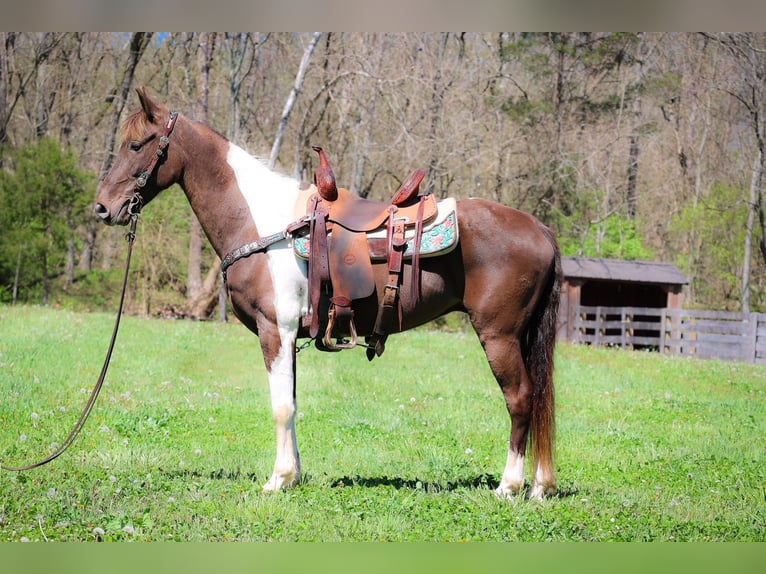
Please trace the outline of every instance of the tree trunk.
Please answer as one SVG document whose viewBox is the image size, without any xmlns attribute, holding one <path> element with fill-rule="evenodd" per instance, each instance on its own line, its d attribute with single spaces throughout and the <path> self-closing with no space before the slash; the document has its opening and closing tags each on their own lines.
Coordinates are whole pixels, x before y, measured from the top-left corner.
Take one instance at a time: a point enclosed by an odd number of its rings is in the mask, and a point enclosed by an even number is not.
<svg viewBox="0 0 766 574">
<path fill-rule="evenodd" d="M 10 114 L 7 109 L 8 103 L 8 93 L 10 86 L 10 77 L 8 53 L 13 44 L 14 36 L 14 32 L 0 32 L 0 145 L 3 145 L 7 139 L 7 127 Z M 0 168 L 2 165 L 2 159 L 0 156 Z"/>
<path fill-rule="evenodd" d="M 635 219 L 636 213 L 636 187 L 638 168 L 639 142 L 639 138 L 637 134 L 632 134 L 629 138 L 629 155 L 628 180 L 626 194 L 627 213 L 626 214 L 629 219 Z"/>
<path fill-rule="evenodd" d="M 119 93 L 114 95 L 112 112 L 105 142 L 104 149 L 108 151 L 103 160 L 100 173 L 106 174 L 111 166 L 113 159 L 112 149 L 114 149 L 121 116 L 128 98 L 129 92 L 132 86 L 136 68 L 154 32 L 136 32 L 131 35 L 128 57 L 124 68 Z M 92 258 L 99 224 L 94 217 L 87 227 L 85 244 L 80 256 L 80 268 L 85 271 L 89 271 L 92 267 Z M 107 234 L 106 254 L 102 263 L 102 268 L 107 269 L 111 268 L 111 259 L 110 254 L 113 249 L 116 236 L 112 234 Z"/>
<path fill-rule="evenodd" d="M 750 280 L 752 248 L 753 228 L 755 217 L 755 213 L 759 205 L 758 197 L 761 192 L 761 184 L 763 180 L 764 162 L 764 141 L 759 136 L 758 141 L 758 148 L 754 162 L 749 193 L 748 212 L 746 227 L 742 275 L 742 313 L 750 313 Z"/>
<path fill-rule="evenodd" d="M 220 290 L 216 288 L 220 271 L 220 261 L 218 257 L 207 273 L 198 297 L 193 303 L 193 307 L 188 308 L 190 316 L 196 319 L 204 319 L 210 316 L 213 312 L 220 299 Z"/>
<path fill-rule="evenodd" d="M 361 132 L 354 150 L 355 157 L 350 185 L 350 189 L 365 197 L 369 194 L 370 189 L 364 189 L 364 174 L 369 154 L 379 92 L 378 83 L 371 83 L 368 104 L 362 108 L 366 117 L 359 128 Z M 384 37 L 375 53 L 375 62 L 372 68 L 372 72 L 376 78 L 381 75 L 382 63 L 384 55 L 387 51 L 387 42 Z M 370 37 L 368 41 L 371 46 L 375 37 Z"/>
<path fill-rule="evenodd" d="M 65 270 L 66 280 L 66 287 L 71 287 L 74 282 L 75 256 L 75 240 L 74 229 L 70 233 L 67 243 L 67 253 Z"/>
<path fill-rule="evenodd" d="M 317 44 L 322 34 L 321 32 L 313 32 L 310 43 L 305 49 L 291 90 L 289 94 L 282 112 L 270 155 L 268 164 L 271 169 L 275 166 L 277 160 L 289 117 L 294 106 L 299 92 L 300 92 L 310 59 Z"/>
<path fill-rule="evenodd" d="M 187 273 L 187 306 L 191 317 L 195 319 L 203 319 L 206 315 L 200 311 L 200 300 L 206 299 L 208 294 L 205 289 L 202 279 L 202 251 L 203 243 L 201 226 L 194 212 L 190 210 L 190 231 Z M 208 118 L 209 75 L 215 44 L 215 33 L 201 32 L 199 36 L 199 40 L 197 52 L 198 72 L 196 82 L 195 120 L 207 124 Z"/>
<path fill-rule="evenodd" d="M 41 257 L 42 279 L 42 296 L 41 301 L 42 305 L 47 306 L 49 301 L 49 277 L 47 263 L 47 255 L 44 250 Z"/>
<path fill-rule="evenodd" d="M 19 248 L 17 256 L 17 260 L 15 269 L 13 286 L 12 291 L 12 305 L 16 305 L 18 297 L 21 264 L 22 260 L 22 253 L 25 246 L 21 245 Z"/>
</svg>

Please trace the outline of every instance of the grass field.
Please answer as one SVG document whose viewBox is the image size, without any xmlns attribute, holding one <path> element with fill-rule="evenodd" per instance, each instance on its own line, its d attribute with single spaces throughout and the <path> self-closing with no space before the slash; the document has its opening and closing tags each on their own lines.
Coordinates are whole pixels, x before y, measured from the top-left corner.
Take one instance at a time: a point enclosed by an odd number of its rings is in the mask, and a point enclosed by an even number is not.
<svg viewBox="0 0 766 574">
<path fill-rule="evenodd" d="M 383 356 L 369 364 L 361 350 L 328 355 L 309 348 L 298 356 L 298 437 L 305 477 L 300 485 L 288 492 L 263 496 L 259 491 L 273 464 L 274 442 L 266 379 L 257 339 L 239 325 L 124 318 L 105 387 L 87 425 L 70 450 L 47 467 L 23 473 L 0 472 L 0 541 L 36 540 L 419 541 L 766 541 L 766 373 L 762 367 L 558 345 L 556 372 L 558 440 L 556 466 L 560 495 L 541 502 L 496 500 L 492 492 L 502 474 L 509 427 L 505 406 L 474 334 L 420 330 L 392 337 Z M 33 462 L 66 436 L 99 373 L 114 317 L 31 307 L 0 307 L 0 460 L 8 465 Z"/>
</svg>

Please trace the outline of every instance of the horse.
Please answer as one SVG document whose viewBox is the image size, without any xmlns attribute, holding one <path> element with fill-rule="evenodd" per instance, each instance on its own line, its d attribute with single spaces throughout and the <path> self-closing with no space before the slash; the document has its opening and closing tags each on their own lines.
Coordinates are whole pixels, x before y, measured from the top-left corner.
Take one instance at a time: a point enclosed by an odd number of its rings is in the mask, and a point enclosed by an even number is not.
<svg viewBox="0 0 766 574">
<path fill-rule="evenodd" d="M 239 247 L 272 238 L 266 247 L 233 263 L 225 273 L 227 299 L 236 318 L 259 338 L 267 375 L 276 439 L 276 455 L 272 473 L 262 488 L 263 492 L 286 490 L 301 481 L 301 467 L 296 435 L 296 341 L 310 338 L 305 321 L 308 305 L 307 263 L 294 252 L 289 225 L 296 220 L 296 206 L 308 184 L 279 173 L 205 124 L 191 120 L 152 97 L 144 87 L 138 87 L 139 108 L 123 121 L 115 161 L 98 185 L 94 213 L 106 225 L 125 225 L 161 191 L 176 183 L 182 188 L 212 247 L 221 259 Z M 455 310 L 467 314 L 503 396 L 511 421 L 505 468 L 494 494 L 503 499 L 521 495 L 538 500 L 557 492 L 553 464 L 555 429 L 553 370 L 556 327 L 562 273 L 559 248 L 552 230 L 528 213 L 481 198 L 456 199 L 459 237 L 456 248 L 441 256 L 421 259 L 419 292 L 416 301 L 408 291 L 411 263 L 404 266 L 399 315 L 392 328 L 393 334 L 422 325 Z M 352 303 L 358 335 L 370 336 L 388 276 L 385 262 L 374 262 L 375 294 Z M 532 483 L 525 484 L 525 459 L 530 442 Z"/>
</svg>

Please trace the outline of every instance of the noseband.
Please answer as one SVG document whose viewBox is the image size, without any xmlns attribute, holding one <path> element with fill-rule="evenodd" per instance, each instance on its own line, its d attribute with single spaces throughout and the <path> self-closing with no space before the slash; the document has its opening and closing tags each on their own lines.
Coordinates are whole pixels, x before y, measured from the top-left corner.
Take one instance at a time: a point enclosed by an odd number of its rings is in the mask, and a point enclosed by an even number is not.
<svg viewBox="0 0 766 574">
<path fill-rule="evenodd" d="M 160 159 L 165 155 L 165 151 L 169 143 L 169 137 L 176 123 L 178 112 L 171 110 L 168 120 L 165 125 L 164 133 L 160 138 L 158 147 L 155 153 L 138 176 L 133 189 L 134 194 L 129 203 L 128 211 L 131 216 L 137 216 L 143 206 L 143 198 L 140 192 L 144 188 L 155 169 Z"/>
</svg>

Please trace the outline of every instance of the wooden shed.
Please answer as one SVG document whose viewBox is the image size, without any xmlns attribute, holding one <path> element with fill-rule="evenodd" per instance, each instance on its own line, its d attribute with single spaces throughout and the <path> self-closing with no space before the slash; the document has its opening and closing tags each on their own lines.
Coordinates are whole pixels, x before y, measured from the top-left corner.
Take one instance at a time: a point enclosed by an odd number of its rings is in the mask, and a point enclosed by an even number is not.
<svg viewBox="0 0 766 574">
<path fill-rule="evenodd" d="M 559 316 L 559 338 L 574 341 L 575 319 L 582 307 L 605 307 L 658 308 L 681 309 L 683 301 L 682 287 L 689 282 L 673 264 L 649 261 L 631 261 L 578 257 L 562 257 L 562 265 L 564 278 L 561 295 L 561 304 Z"/>
</svg>

